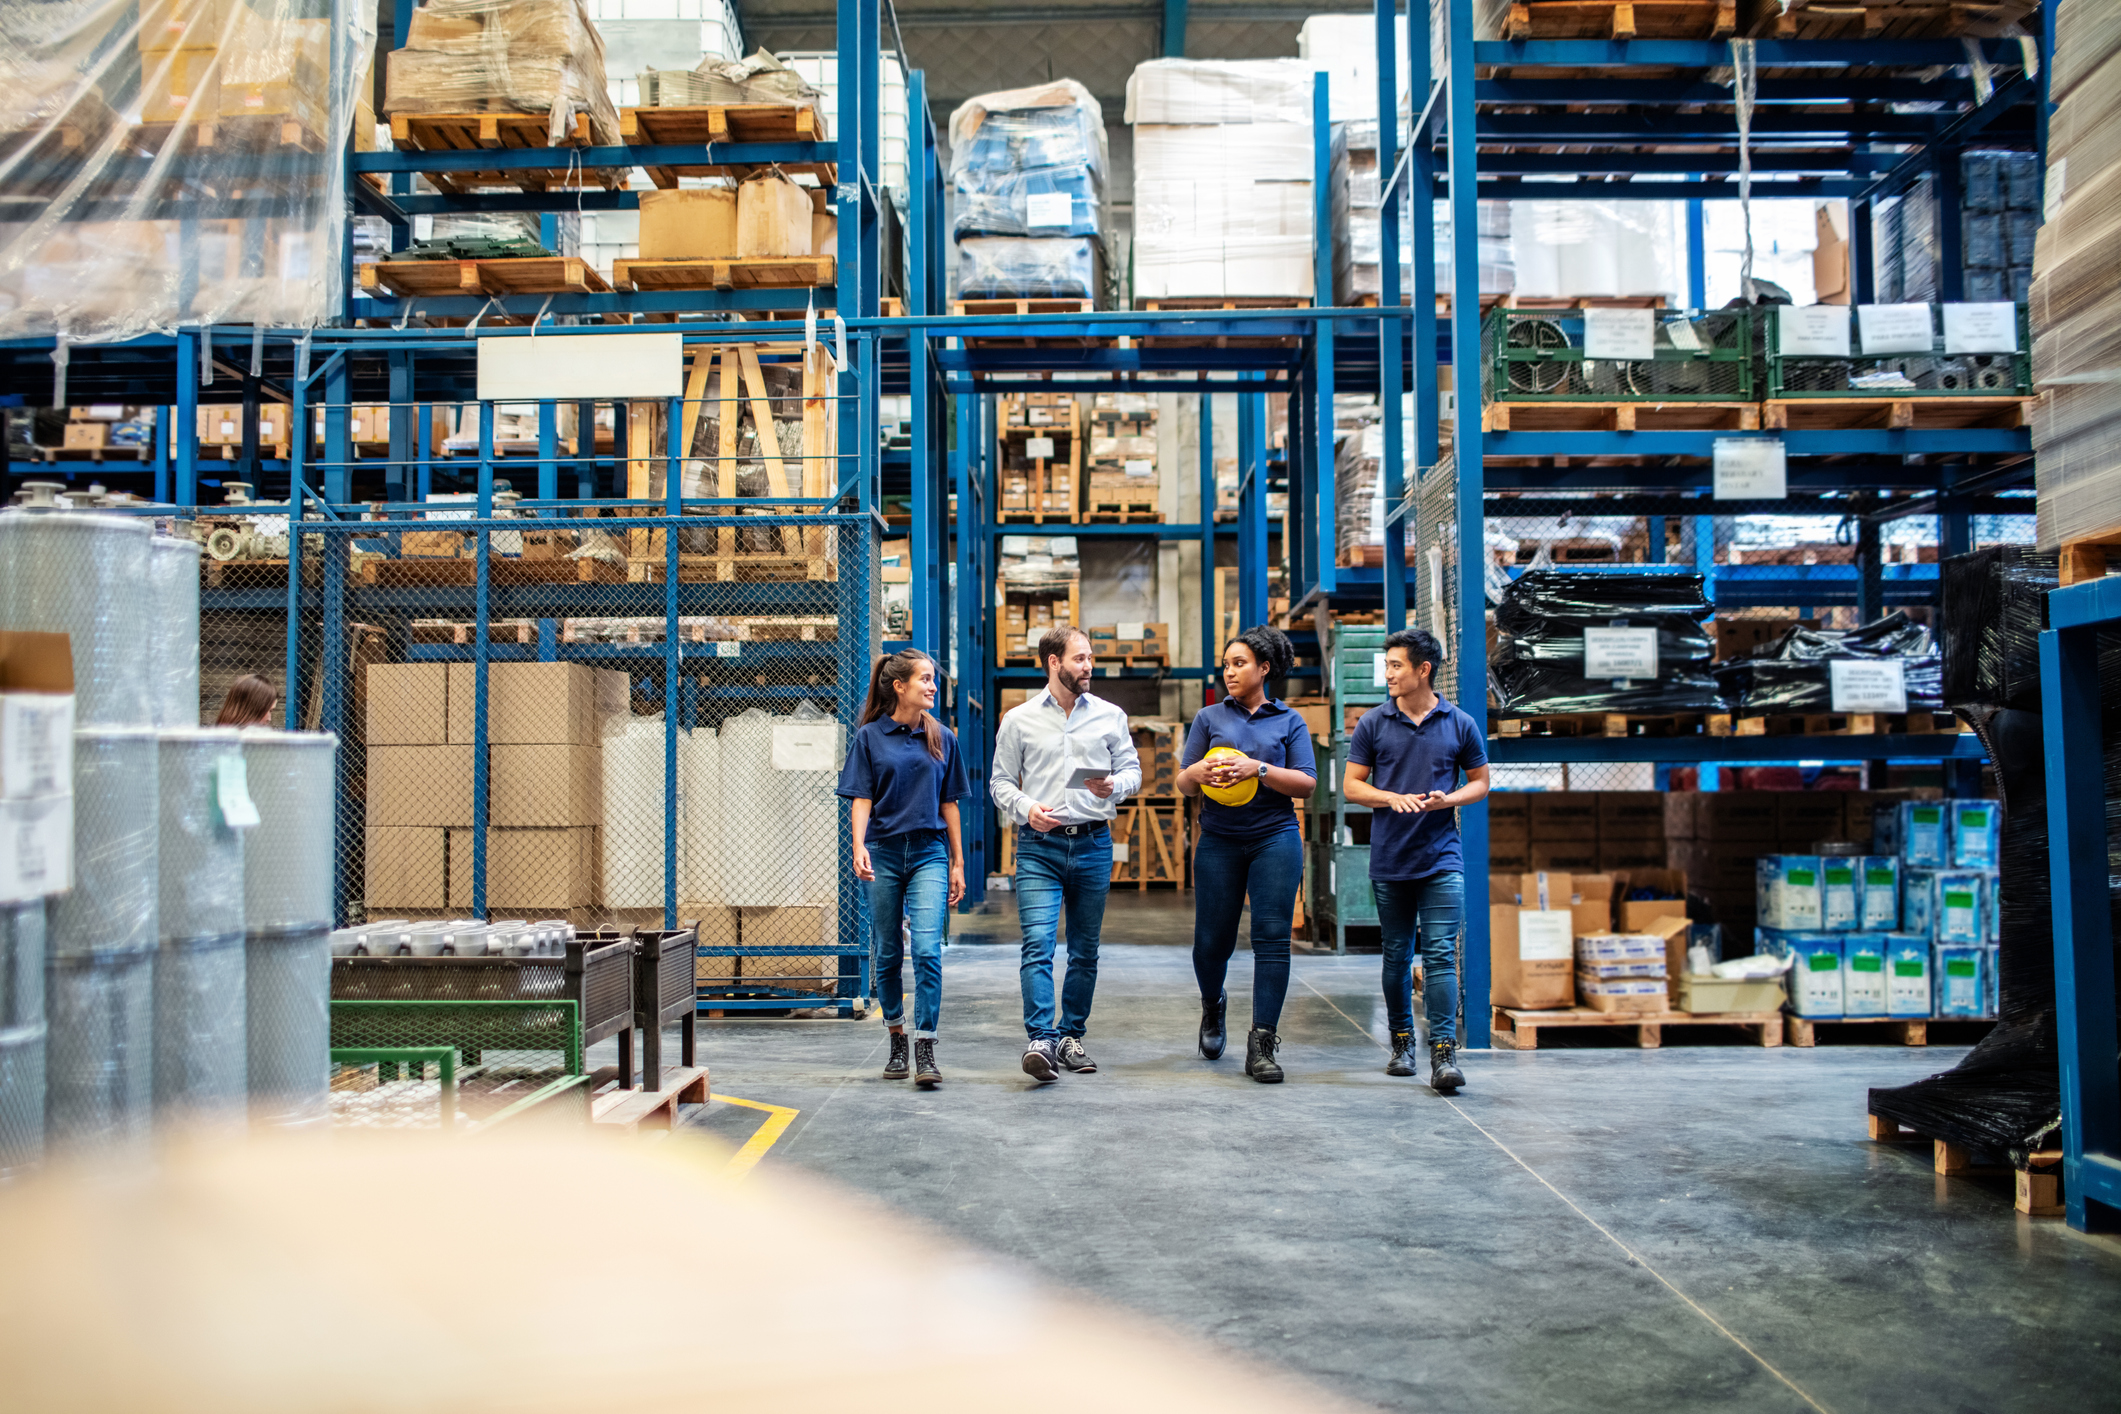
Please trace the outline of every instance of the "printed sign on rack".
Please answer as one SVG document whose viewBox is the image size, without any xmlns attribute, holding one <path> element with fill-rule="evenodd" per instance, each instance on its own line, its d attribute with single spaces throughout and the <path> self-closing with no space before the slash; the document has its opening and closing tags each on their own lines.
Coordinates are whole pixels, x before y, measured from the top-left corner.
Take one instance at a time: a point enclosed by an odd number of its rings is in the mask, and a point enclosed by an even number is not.
<svg viewBox="0 0 2121 1414">
<path fill-rule="evenodd" d="M 1647 361 L 1654 358 L 1655 311 L 1646 309 L 1606 308 L 1593 307 L 1584 310 L 1584 355 L 1589 360 Z"/>
<path fill-rule="evenodd" d="M 1908 711 L 1903 660 L 1829 659 L 1831 708 L 1834 712 L 1899 714 Z"/>
<path fill-rule="evenodd" d="M 1584 630 L 1584 676 L 1597 679 L 1655 679 L 1658 675 L 1658 634 L 1654 627 L 1591 627 Z"/>
<path fill-rule="evenodd" d="M 1025 456 L 1030 459 L 1052 459 L 1055 454 L 1055 439 L 1049 436 L 1027 438 L 1025 442 Z"/>
<path fill-rule="evenodd" d="M 1518 913 L 1518 948 L 1520 961 L 1567 961 L 1574 956 L 1573 915 L 1569 909 L 1527 909 Z"/>
<path fill-rule="evenodd" d="M 1932 321 L 1929 306 L 1924 302 L 1885 305 L 1861 305 L 1856 308 L 1863 352 L 1867 355 L 1929 353 L 1933 348 Z"/>
<path fill-rule="evenodd" d="M 1073 196 L 1068 193 L 1033 193 L 1026 197 L 1026 225 L 1032 230 L 1060 228 L 1070 225 L 1073 219 Z"/>
<path fill-rule="evenodd" d="M 1781 356 L 1846 358 L 1851 355 L 1848 306 L 1816 305 L 1807 307 L 1787 306 L 1778 307 L 1778 352 Z"/>
<path fill-rule="evenodd" d="M 1748 499 L 1783 499 L 1787 493 L 1787 465 L 1784 444 L 1779 438 L 1733 438 L 1716 438 L 1713 445 L 1713 498 L 1719 500 Z"/>
<path fill-rule="evenodd" d="M 776 771 L 817 772 L 838 770 L 836 754 L 837 723 L 830 721 L 814 722 L 775 722 L 772 729 L 771 765 Z"/>
<path fill-rule="evenodd" d="M 1151 478 L 1156 475 L 1154 459 L 1128 459 L 1123 462 L 1123 471 L 1127 476 L 1137 478 Z"/>
<path fill-rule="evenodd" d="M 1958 355 L 2015 353 L 2019 350 L 2017 306 L 2009 302 L 1947 303 L 1942 306 L 1946 354 Z"/>
</svg>

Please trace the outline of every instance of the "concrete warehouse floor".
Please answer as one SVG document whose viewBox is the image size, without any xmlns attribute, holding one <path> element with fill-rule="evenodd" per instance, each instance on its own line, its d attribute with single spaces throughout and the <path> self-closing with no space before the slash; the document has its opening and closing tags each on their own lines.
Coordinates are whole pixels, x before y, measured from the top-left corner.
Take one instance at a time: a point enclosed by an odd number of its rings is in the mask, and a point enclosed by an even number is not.
<svg viewBox="0 0 2121 1414">
<path fill-rule="evenodd" d="M 1231 974 L 1232 1052 L 1212 1066 L 1194 1053 L 1197 1008 L 1187 949 L 1125 943 L 1190 943 L 1189 898 L 1114 896 L 1088 1044 L 1101 1072 L 1037 1088 L 1017 1068 L 1022 1039 L 1013 911 L 962 919 L 946 957 L 940 1091 L 880 1080 L 884 1032 L 872 1019 L 703 1022 L 715 1091 L 801 1110 L 752 1181 L 792 1166 L 833 1178 L 1057 1282 L 1274 1362 L 1361 1402 L 1404 1410 L 1998 1411 L 2121 1408 L 2121 1243 L 2013 1214 L 2008 1178 L 1936 1179 L 1927 1152 L 1864 1142 L 1864 1090 L 1947 1068 L 1961 1052 L 1861 1046 L 1766 1052 L 1748 1045 L 1469 1053 L 1469 1088 L 1450 1103 L 1418 1082 L 1386 1077 L 1376 957 L 1298 958 L 1283 1026 L 1288 1084 L 1263 1088 L 1240 1074 L 1251 961 L 1241 951 Z M 738 1143 L 759 1127 L 760 1112 L 716 1102 L 696 1121 Z M 1064 1351 L 1057 1351 L 1045 1399 L 1068 1405 Z"/>
</svg>

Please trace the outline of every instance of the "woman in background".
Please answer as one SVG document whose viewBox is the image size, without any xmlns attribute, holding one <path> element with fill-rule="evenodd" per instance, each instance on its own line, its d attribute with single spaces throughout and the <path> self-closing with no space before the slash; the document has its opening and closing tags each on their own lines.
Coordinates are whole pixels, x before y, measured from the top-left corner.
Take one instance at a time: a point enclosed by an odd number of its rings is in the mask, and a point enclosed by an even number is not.
<svg viewBox="0 0 2121 1414">
<path fill-rule="evenodd" d="M 229 688 L 214 725 L 226 727 L 270 726 L 272 714 L 278 703 L 278 694 L 268 681 L 260 676 L 252 674 L 238 678 Z"/>
<path fill-rule="evenodd" d="M 924 653 L 910 649 L 879 659 L 836 793 L 852 800 L 851 828 L 854 872 L 867 884 L 875 942 L 877 992 L 891 1044 L 884 1078 L 903 1079 L 909 1074 L 901 973 L 908 924 L 915 983 L 913 1073 L 919 1088 L 934 1088 L 942 1078 L 934 1057 L 941 998 L 941 957 L 945 910 L 964 896 L 965 880 L 958 801 L 970 791 L 955 735 L 932 714 L 937 691 L 936 666 Z"/>
</svg>

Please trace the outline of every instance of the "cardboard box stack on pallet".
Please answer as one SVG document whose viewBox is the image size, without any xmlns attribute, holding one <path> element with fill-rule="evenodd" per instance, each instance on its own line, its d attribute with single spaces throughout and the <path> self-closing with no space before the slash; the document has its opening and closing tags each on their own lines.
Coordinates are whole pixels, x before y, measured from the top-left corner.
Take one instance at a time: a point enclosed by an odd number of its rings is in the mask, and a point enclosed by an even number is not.
<svg viewBox="0 0 2121 1414">
<path fill-rule="evenodd" d="M 1556 792 L 1495 792 L 1489 797 L 1490 867 L 1496 871 L 1557 870 L 1585 873 L 1668 868 L 1666 802 L 1673 798 L 1661 792 L 1560 791 Z"/>
<path fill-rule="evenodd" d="M 486 904 L 488 911 L 563 914 L 600 903 L 598 829 L 602 818 L 601 727 L 629 710 L 626 674 L 561 663 L 497 663 L 489 665 L 489 772 Z M 461 913 L 472 907 L 475 674 L 471 663 L 372 664 L 367 670 L 366 869 L 364 900 L 368 907 L 407 915 Z"/>
<path fill-rule="evenodd" d="M 1157 415 L 1153 398 L 1145 393 L 1095 393 L 1089 415 L 1086 515 L 1092 519 L 1160 521 L 1160 488 L 1157 459 Z"/>
<path fill-rule="evenodd" d="M 1004 519 L 1069 522 L 1079 519 L 1082 446 L 1079 404 L 1072 395 L 1034 393 L 1001 400 L 999 414 L 1000 485 L 999 510 Z"/>
<path fill-rule="evenodd" d="M 1038 640 L 1055 625 L 1079 624 L 1080 565 L 1074 536 L 1006 536 L 999 538 L 997 585 L 999 632 L 996 648 L 996 663 L 1005 664 L 1014 658 L 1036 662 Z"/>
<path fill-rule="evenodd" d="M 579 0 L 430 0 L 413 11 L 404 47 L 387 55 L 384 112 L 389 117 L 490 113 L 546 116 L 546 132 L 554 143 L 572 142 L 582 118 L 594 146 L 615 146 L 621 142 L 617 113 L 606 87 L 603 40 Z"/>
<path fill-rule="evenodd" d="M 1171 649 L 1170 625 L 1156 622 L 1129 622 L 1113 625 L 1094 625 L 1087 628 L 1095 657 L 1101 661 L 1128 662 L 1147 659 L 1168 665 Z"/>
</svg>

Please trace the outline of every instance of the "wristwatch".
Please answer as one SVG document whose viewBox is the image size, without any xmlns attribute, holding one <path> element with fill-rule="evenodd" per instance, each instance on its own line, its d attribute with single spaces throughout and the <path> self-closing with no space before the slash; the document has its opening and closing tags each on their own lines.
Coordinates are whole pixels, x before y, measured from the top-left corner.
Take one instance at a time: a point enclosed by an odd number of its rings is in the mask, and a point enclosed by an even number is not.
<svg viewBox="0 0 2121 1414">
<path fill-rule="evenodd" d="M 1259 779 L 1263 780 L 1269 769 L 1268 763 L 1262 761 L 1258 763 L 1258 770 L 1257 774 Z"/>
</svg>

